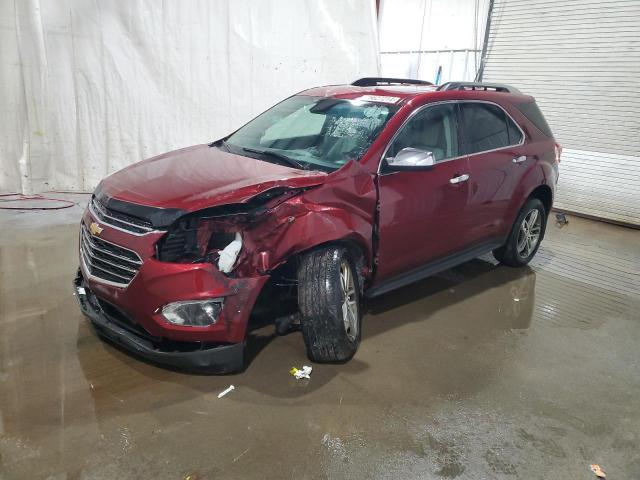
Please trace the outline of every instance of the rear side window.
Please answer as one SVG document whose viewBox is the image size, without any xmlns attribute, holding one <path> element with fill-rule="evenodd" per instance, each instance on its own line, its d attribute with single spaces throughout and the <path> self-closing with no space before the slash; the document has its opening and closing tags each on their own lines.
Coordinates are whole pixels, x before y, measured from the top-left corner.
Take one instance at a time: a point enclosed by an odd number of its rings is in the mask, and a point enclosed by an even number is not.
<svg viewBox="0 0 640 480">
<path fill-rule="evenodd" d="M 552 137 L 553 135 L 549 126 L 547 122 L 535 101 L 526 103 L 515 104 L 516 108 L 522 112 L 542 133 L 548 137 Z"/>
<path fill-rule="evenodd" d="M 462 103 L 461 106 L 463 121 L 465 138 L 466 153 L 469 154 L 501 148 L 520 143 L 522 136 L 519 130 L 508 117 L 502 109 L 494 105 L 481 103 Z"/>
</svg>

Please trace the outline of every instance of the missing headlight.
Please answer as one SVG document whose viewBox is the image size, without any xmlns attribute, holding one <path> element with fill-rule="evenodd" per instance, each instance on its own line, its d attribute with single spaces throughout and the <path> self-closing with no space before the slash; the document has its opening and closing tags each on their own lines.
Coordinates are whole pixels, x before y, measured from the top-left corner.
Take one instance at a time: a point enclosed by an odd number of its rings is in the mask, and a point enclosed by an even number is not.
<svg viewBox="0 0 640 480">
<path fill-rule="evenodd" d="M 248 224 L 257 221 L 267 213 L 305 190 L 285 187 L 276 187 L 260 193 L 245 203 L 230 204 L 206 209 L 186 215 L 175 222 L 158 242 L 156 246 L 156 256 L 160 261 L 183 263 L 211 262 L 218 265 L 221 271 L 229 274 L 237 258 L 242 242 L 238 237 Z M 226 254 L 232 254 L 225 259 L 221 258 L 223 250 Z"/>
<path fill-rule="evenodd" d="M 211 219 L 192 217 L 177 222 L 157 244 L 157 257 L 160 261 L 186 263 L 192 263 L 206 261 L 216 261 L 217 253 L 236 239 L 236 231 L 230 231 L 228 226 Z"/>
</svg>

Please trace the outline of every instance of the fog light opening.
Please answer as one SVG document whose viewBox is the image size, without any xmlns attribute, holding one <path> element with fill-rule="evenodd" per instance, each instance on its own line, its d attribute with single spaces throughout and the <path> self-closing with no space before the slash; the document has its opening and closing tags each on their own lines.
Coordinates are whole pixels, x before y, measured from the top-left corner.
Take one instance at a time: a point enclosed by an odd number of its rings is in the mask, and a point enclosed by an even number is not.
<svg viewBox="0 0 640 480">
<path fill-rule="evenodd" d="M 185 301 L 176 302 L 165 305 L 162 309 L 162 315 L 170 324 L 182 326 L 207 326 L 215 324 L 222 309 L 223 303 L 223 299 L 218 298 L 214 299 Z"/>
</svg>

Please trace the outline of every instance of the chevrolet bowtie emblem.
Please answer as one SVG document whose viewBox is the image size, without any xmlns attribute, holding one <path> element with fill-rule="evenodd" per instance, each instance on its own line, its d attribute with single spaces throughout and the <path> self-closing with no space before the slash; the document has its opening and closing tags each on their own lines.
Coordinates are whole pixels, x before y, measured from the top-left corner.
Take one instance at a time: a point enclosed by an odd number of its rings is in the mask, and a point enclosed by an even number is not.
<svg viewBox="0 0 640 480">
<path fill-rule="evenodd" d="M 103 228 L 99 226 L 100 225 L 95 222 L 92 222 L 90 225 L 89 229 L 92 235 L 97 236 L 99 236 L 103 230 Z"/>
</svg>

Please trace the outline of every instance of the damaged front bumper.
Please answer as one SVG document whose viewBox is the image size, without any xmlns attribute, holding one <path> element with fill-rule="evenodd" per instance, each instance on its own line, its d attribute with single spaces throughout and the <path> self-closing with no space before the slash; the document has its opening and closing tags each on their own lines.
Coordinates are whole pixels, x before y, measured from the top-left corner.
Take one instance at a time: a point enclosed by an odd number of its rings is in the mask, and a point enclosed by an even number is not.
<svg viewBox="0 0 640 480">
<path fill-rule="evenodd" d="M 82 310 L 100 335 L 146 359 L 177 368 L 215 373 L 227 373 L 243 369 L 243 352 L 249 318 L 257 297 L 268 279 L 268 275 L 232 276 L 224 274 L 210 262 L 190 263 L 177 263 L 160 261 L 155 258 L 155 245 L 164 232 L 158 231 L 135 234 L 100 220 L 90 208 L 84 213 L 80 231 L 80 266 L 74 285 Z M 191 303 L 219 305 L 205 310 L 209 318 L 191 325 L 182 319 L 190 319 L 192 313 L 174 306 Z M 167 316 L 167 307 L 174 315 Z"/>
<path fill-rule="evenodd" d="M 74 282 L 74 288 L 82 313 L 87 316 L 97 333 L 101 336 L 121 347 L 145 359 L 175 368 L 206 373 L 231 373 L 244 369 L 244 352 L 245 342 L 233 344 L 211 344 L 204 342 L 176 342 L 160 337 L 155 337 L 147 333 L 144 329 L 127 318 L 125 314 L 115 306 L 98 298 L 92 291 L 79 269 Z"/>
<path fill-rule="evenodd" d="M 117 307 L 99 299 L 91 290 L 82 275 L 80 269 L 73 283 L 81 312 L 87 316 L 98 334 L 118 345 L 148 360 L 181 369 L 194 370 L 210 373 L 231 373 L 241 370 L 244 366 L 244 342 L 227 345 L 209 345 L 205 343 L 185 342 L 173 342 L 149 335 L 145 330 L 127 318 Z"/>
</svg>

